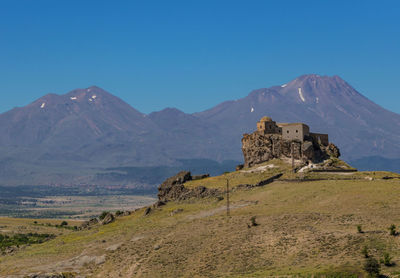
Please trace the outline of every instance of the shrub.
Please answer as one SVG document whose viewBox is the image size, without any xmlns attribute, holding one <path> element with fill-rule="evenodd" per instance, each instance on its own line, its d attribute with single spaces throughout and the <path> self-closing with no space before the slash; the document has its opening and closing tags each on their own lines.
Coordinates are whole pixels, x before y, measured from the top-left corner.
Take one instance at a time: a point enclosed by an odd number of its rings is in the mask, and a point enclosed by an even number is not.
<svg viewBox="0 0 400 278">
<path fill-rule="evenodd" d="M 256 217 L 254 216 L 253 215 L 250 219 L 251 223 L 251 226 L 258 226 L 259 225 L 256 221 Z"/>
<path fill-rule="evenodd" d="M 118 209 L 115 213 L 116 216 L 119 216 L 123 214 L 123 212 L 119 210 Z"/>
<path fill-rule="evenodd" d="M 101 215 L 99 217 L 100 220 L 103 220 L 109 212 L 107 211 L 103 211 Z"/>
<path fill-rule="evenodd" d="M 389 229 L 390 235 L 395 236 L 397 235 L 396 227 L 393 223 L 388 229 Z"/>
<path fill-rule="evenodd" d="M 16 246 L 18 247 L 22 245 L 31 244 L 39 244 L 54 237 L 54 235 L 46 234 L 29 233 L 27 234 L 15 234 L 11 236 L 5 235 L 0 235 L 0 250 L 5 250 L 3 249 L 12 246 Z"/>
<path fill-rule="evenodd" d="M 370 276 L 375 277 L 379 277 L 380 271 L 380 265 L 378 261 L 374 258 L 372 257 L 368 257 L 370 258 L 367 258 L 364 265 L 364 269 Z"/>
<path fill-rule="evenodd" d="M 369 256 L 368 250 L 369 251 L 367 246 L 364 246 L 361 252 L 364 256 L 366 258 L 370 257 Z"/>
<path fill-rule="evenodd" d="M 382 263 L 386 266 L 391 266 L 393 265 L 392 258 L 389 254 L 390 253 L 384 253 L 384 256 L 382 260 L 381 258 L 381 263 Z"/>
<path fill-rule="evenodd" d="M 61 226 L 66 226 L 69 224 L 65 221 L 62 221 L 60 225 Z"/>
<path fill-rule="evenodd" d="M 361 225 L 357 225 L 357 229 L 358 233 L 363 233 L 362 226 Z"/>
</svg>

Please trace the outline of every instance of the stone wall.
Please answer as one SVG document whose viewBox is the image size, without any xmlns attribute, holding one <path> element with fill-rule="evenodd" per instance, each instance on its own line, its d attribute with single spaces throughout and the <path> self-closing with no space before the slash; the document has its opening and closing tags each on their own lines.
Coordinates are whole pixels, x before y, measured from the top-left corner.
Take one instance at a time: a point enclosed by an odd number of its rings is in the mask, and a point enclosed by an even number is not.
<svg viewBox="0 0 400 278">
<path fill-rule="evenodd" d="M 299 140 L 284 140 L 281 135 L 273 134 L 266 134 L 262 132 L 256 131 L 251 134 L 244 134 L 242 141 L 242 150 L 244 158 L 244 167 L 250 167 L 254 165 L 268 161 L 275 158 L 291 158 L 291 145 L 294 144 L 294 151 L 293 155 L 296 160 L 310 161 L 316 163 L 333 156 L 339 157 L 340 153 L 337 147 L 332 144 L 325 146 L 320 144 L 311 137 L 307 137 L 303 142 Z"/>
<path fill-rule="evenodd" d="M 318 142 L 323 145 L 328 146 L 329 144 L 329 139 L 328 134 L 312 133 L 310 133 L 309 136 L 310 136 L 317 142 Z"/>
</svg>

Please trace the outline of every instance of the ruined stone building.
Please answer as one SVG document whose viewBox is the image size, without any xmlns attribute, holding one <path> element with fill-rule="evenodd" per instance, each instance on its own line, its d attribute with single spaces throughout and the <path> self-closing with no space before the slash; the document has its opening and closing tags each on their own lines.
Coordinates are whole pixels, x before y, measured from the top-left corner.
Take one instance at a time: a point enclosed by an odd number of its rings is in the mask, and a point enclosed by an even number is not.
<svg viewBox="0 0 400 278">
<path fill-rule="evenodd" d="M 328 134 L 310 133 L 309 126 L 303 123 L 277 123 L 269 117 L 263 117 L 257 124 L 257 130 L 266 134 L 278 134 L 282 135 L 282 139 L 287 140 L 298 140 L 304 142 L 307 138 L 311 137 L 321 144 L 327 146 L 329 143 Z"/>
<path fill-rule="evenodd" d="M 293 157 L 299 160 L 317 162 L 331 156 L 340 156 L 339 151 L 335 145 L 329 143 L 328 134 L 312 133 L 308 125 L 301 123 L 277 123 L 269 117 L 263 117 L 257 124 L 257 130 L 251 134 L 244 134 L 242 140 L 242 149 L 245 162 L 244 166 L 247 167 L 270 160 L 274 158 Z M 294 149 L 292 154 L 292 144 Z"/>
</svg>

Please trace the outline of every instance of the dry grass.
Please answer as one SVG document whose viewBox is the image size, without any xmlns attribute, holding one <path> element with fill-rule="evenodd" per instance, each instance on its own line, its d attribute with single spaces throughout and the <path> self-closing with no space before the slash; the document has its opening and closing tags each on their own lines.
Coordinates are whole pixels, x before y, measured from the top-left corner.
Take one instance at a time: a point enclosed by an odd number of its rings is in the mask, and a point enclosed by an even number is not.
<svg viewBox="0 0 400 278">
<path fill-rule="evenodd" d="M 29 233 L 44 233 L 60 235 L 61 234 L 68 234 L 72 231 L 67 229 L 53 227 L 56 225 L 60 225 L 63 220 L 53 219 L 32 219 L 14 218 L 0 217 L 0 233 L 8 235 L 11 234 L 20 233 L 24 234 Z M 83 222 L 75 220 L 67 220 L 69 226 L 78 226 Z M 46 225 L 50 224 L 51 226 Z M 33 223 L 36 222 L 37 224 Z"/>
<path fill-rule="evenodd" d="M 249 184 L 253 185 L 257 183 L 272 177 L 278 174 L 290 171 L 290 166 L 289 164 L 277 159 L 249 168 L 245 168 L 240 171 L 230 172 L 219 176 L 206 178 L 205 179 L 190 181 L 184 184 L 186 187 L 191 188 L 199 186 L 205 186 L 209 188 L 226 189 L 227 180 L 229 180 L 230 187 L 234 187 L 243 184 Z M 271 165 L 271 168 L 266 167 Z"/>
<path fill-rule="evenodd" d="M 284 275 L 327 273 L 340 272 L 339 277 L 344 277 L 345 273 L 362 273 L 361 267 L 363 260 L 361 248 L 368 245 L 371 254 L 378 258 L 382 257 L 384 252 L 389 252 L 397 264 L 392 267 L 382 267 L 386 274 L 400 272 L 400 243 L 398 238 L 389 235 L 387 228 L 392 224 L 400 225 L 400 180 L 354 180 L 333 180 L 295 183 L 276 182 L 266 186 L 249 190 L 237 190 L 232 193 L 231 218 L 225 216 L 225 202 L 213 199 L 195 200 L 179 203 L 170 203 L 144 217 L 142 210 L 130 216 L 120 218 L 114 223 L 104 226 L 98 226 L 90 230 L 68 233 L 42 245 L 31 246 L 12 256 L 0 257 L 0 275 L 11 274 L 24 274 L 42 271 L 77 271 L 90 277 L 260 277 Z M 254 215 L 259 226 L 248 228 L 251 219 Z M 356 225 L 361 225 L 365 232 L 361 234 L 357 232 Z M 182 208 L 184 210 L 171 216 L 171 212 Z"/>
</svg>

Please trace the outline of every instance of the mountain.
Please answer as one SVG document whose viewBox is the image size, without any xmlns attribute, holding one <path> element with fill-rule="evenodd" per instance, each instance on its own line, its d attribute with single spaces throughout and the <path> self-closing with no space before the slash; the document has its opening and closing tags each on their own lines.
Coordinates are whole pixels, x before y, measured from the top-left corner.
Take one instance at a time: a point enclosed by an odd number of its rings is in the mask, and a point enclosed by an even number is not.
<svg viewBox="0 0 400 278">
<path fill-rule="evenodd" d="M 172 169 L 183 168 L 195 170 L 202 161 L 216 161 L 212 165 L 217 165 L 217 169 L 211 168 L 210 172 L 226 171 L 227 166 L 242 162 L 241 143 L 242 134 L 255 130 L 257 121 L 263 116 L 268 115 L 278 122 L 303 122 L 308 124 L 313 132 L 328 133 L 331 141 L 339 146 L 345 160 L 352 161 L 377 156 L 385 158 L 390 163 L 397 163 L 400 156 L 400 115 L 386 110 L 364 97 L 338 76 L 329 77 L 311 74 L 301 76 L 286 84 L 255 90 L 242 99 L 225 102 L 203 112 L 188 114 L 174 108 L 169 108 L 146 115 L 138 111 L 120 99 L 95 86 L 84 89 L 77 89 L 63 95 L 48 94 L 26 106 L 13 109 L 0 115 L 0 185 L 42 184 L 63 185 L 82 185 L 89 184 L 146 186 L 144 178 L 149 176 L 149 168 L 163 166 L 168 175 Z M 110 169 L 124 169 L 121 173 L 113 173 Z M 400 171 L 400 165 L 394 165 L 393 169 Z M 159 177 L 155 183 L 166 177 L 154 174 Z"/>
<path fill-rule="evenodd" d="M 148 177 L 149 167 L 167 166 L 166 175 L 170 175 L 172 171 L 179 171 L 179 167 L 190 168 L 195 172 L 205 168 L 198 163 L 218 152 L 223 153 L 227 146 L 219 139 L 218 128 L 192 116 L 175 109 L 167 109 L 148 115 L 141 113 L 120 99 L 96 86 L 85 89 L 77 89 L 64 95 L 48 94 L 24 107 L 13 109 L 0 115 L 0 178 L 2 185 L 39 184 L 71 185 L 78 184 L 125 184 L 142 185 L 143 178 Z M 110 175 L 109 168 L 130 167 L 129 174 L 133 171 L 137 175 L 119 175 L 122 179 L 115 181 L 115 175 Z M 227 164 L 234 168 L 234 162 L 220 163 L 211 160 L 210 165 L 218 165 L 216 169 L 226 170 Z M 159 181 L 163 180 L 166 176 L 155 174 Z M 219 161 L 223 162 L 224 156 L 219 154 Z"/>
<path fill-rule="evenodd" d="M 379 156 L 374 156 L 370 157 L 365 157 L 350 161 L 350 164 L 355 167 L 359 170 L 364 171 L 380 171 L 383 169 L 387 171 L 390 171 L 400 173 L 400 158 L 394 159 L 387 158 Z"/>
<path fill-rule="evenodd" d="M 352 88 L 349 84 L 337 76 L 329 77 L 312 74 L 301 76 L 286 84 L 255 90 L 245 97 L 235 101 L 228 101 L 208 110 L 195 114 L 195 116 L 206 121 L 220 126 L 227 138 L 230 139 L 229 144 L 235 145 L 236 150 L 240 148 L 240 140 L 242 133 L 250 132 L 255 129 L 255 122 L 266 114 L 278 122 L 303 122 L 309 125 L 312 132 L 328 133 L 331 141 L 339 146 L 344 159 L 351 160 L 366 156 L 373 156 L 377 155 L 392 158 L 400 158 L 400 115 L 389 111 L 372 102 Z"/>
</svg>

